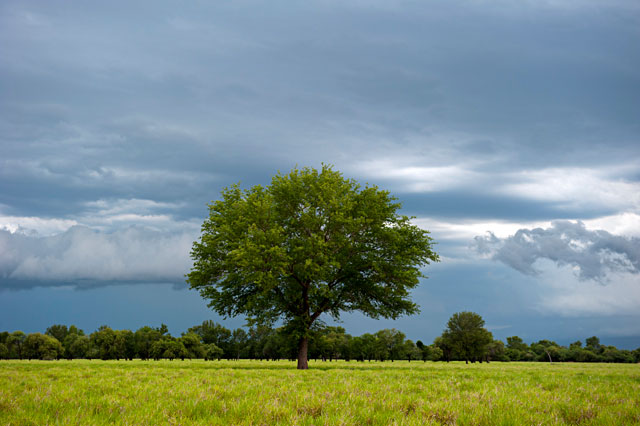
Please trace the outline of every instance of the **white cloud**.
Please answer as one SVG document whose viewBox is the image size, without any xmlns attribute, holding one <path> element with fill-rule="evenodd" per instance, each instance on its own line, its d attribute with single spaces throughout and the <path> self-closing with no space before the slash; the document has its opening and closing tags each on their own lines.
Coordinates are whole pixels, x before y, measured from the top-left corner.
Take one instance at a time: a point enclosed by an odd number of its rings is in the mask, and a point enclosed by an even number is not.
<svg viewBox="0 0 640 426">
<path fill-rule="evenodd" d="M 189 256 L 192 243 L 198 237 L 201 221 L 178 221 L 170 214 L 182 208 L 182 203 L 169 203 L 143 199 L 102 199 L 84 203 L 85 209 L 71 219 L 53 219 L 33 217 L 0 216 L 0 286 L 23 287 L 38 285 L 59 285 L 63 284 L 88 285 L 116 282 L 181 282 L 191 264 Z"/>
<path fill-rule="evenodd" d="M 634 237 L 640 237 L 640 214 L 626 212 L 624 213 L 585 220 L 583 221 L 588 229 L 602 229 L 616 235 L 624 235 Z"/>
<path fill-rule="evenodd" d="M 413 192 L 427 192 L 440 191 L 468 186 L 469 183 L 476 183 L 489 177 L 475 171 L 471 167 L 453 163 L 439 166 L 421 165 L 416 165 L 424 159 L 418 153 L 410 159 L 383 159 L 360 162 L 353 169 L 360 174 L 370 178 L 387 180 L 394 186 L 404 191 Z"/>
<path fill-rule="evenodd" d="M 640 182 L 625 178 L 634 175 L 637 168 L 635 163 L 595 168 L 566 167 L 526 169 L 514 172 L 503 169 L 506 159 L 500 156 L 492 157 L 480 153 L 476 156 L 466 155 L 460 157 L 465 148 L 464 143 L 466 139 L 458 134 L 457 142 L 445 149 L 438 149 L 426 156 L 413 144 L 405 148 L 413 155 L 401 157 L 386 151 L 386 158 L 359 162 L 352 167 L 355 172 L 368 178 L 385 181 L 395 190 L 418 193 L 441 192 L 450 190 L 471 191 L 489 196 L 526 200 L 552 205 L 555 209 L 568 210 L 613 210 L 640 213 Z M 456 150 L 450 151 L 454 146 Z"/>
<path fill-rule="evenodd" d="M 589 316 L 638 315 L 638 308 L 640 304 L 640 285 L 637 274 L 621 273 L 614 273 L 610 275 L 610 281 L 604 284 L 594 281 L 581 281 L 576 279 L 574 268 L 568 265 L 558 268 L 549 261 L 538 262 L 537 266 L 540 270 L 544 271 L 539 278 L 540 299 L 536 307 L 542 312 L 571 317 Z M 640 333 L 640 325 L 635 331 Z"/>
<path fill-rule="evenodd" d="M 413 223 L 422 228 L 430 231 L 432 235 L 438 235 L 440 238 L 450 240 L 471 241 L 476 236 L 491 232 L 497 237 L 504 238 L 514 234 L 520 229 L 525 228 L 549 227 L 552 221 L 545 221 L 517 222 L 502 220 L 485 220 L 463 219 L 456 221 L 444 221 L 440 219 L 436 219 L 420 217 L 413 220 Z"/>
<path fill-rule="evenodd" d="M 0 215 L 0 230 L 40 237 L 56 235 L 64 232 L 77 225 L 107 232 L 131 226 L 139 226 L 166 233 L 173 232 L 195 232 L 201 226 L 201 220 L 176 220 L 173 214 L 184 208 L 184 204 L 180 202 L 173 203 L 133 198 L 135 199 L 101 199 L 84 203 L 84 210 L 78 212 L 70 218 L 49 218 Z"/>
<path fill-rule="evenodd" d="M 169 282 L 180 282 L 191 265 L 189 254 L 193 242 L 197 237 L 197 232 L 164 233 L 141 227 L 130 227 L 117 230 L 111 233 L 98 232 L 85 227 L 75 226 L 58 235 L 43 237 L 34 237 L 0 230 L 0 277 L 12 286 L 19 286 L 74 284 L 81 282 L 107 283 L 116 281 Z"/>
<path fill-rule="evenodd" d="M 604 208 L 622 210 L 629 210 L 640 212 L 640 183 L 621 179 L 619 175 L 630 173 L 636 170 L 635 166 L 620 166 L 613 169 L 607 167 L 599 169 L 585 168 L 553 168 L 537 170 L 527 170 L 511 174 L 504 180 L 505 184 L 497 184 L 496 192 L 511 196 L 545 202 L 556 202 L 560 207 L 577 209 L 586 208 Z"/>
<path fill-rule="evenodd" d="M 79 223 L 75 220 L 67 219 L 31 217 L 7 216 L 0 216 L 0 230 L 5 230 L 11 233 L 21 232 L 22 233 L 36 233 L 42 236 L 54 235 L 65 231 Z"/>
<path fill-rule="evenodd" d="M 200 228 L 201 220 L 184 221 L 175 219 L 172 215 L 185 206 L 181 202 L 172 203 L 141 199 L 102 199 L 85 203 L 85 210 L 77 216 L 78 223 L 92 228 L 106 231 L 134 225 L 141 226 L 163 232 L 178 232 L 187 231 L 192 232 Z"/>
<path fill-rule="evenodd" d="M 513 235 L 520 229 L 549 228 L 553 221 L 521 221 L 464 219 L 446 221 L 429 217 L 418 217 L 412 222 L 423 229 L 429 230 L 432 234 L 448 240 L 470 241 L 476 236 L 490 233 L 499 238 L 506 238 Z M 613 215 L 581 220 L 587 230 L 603 230 L 615 235 L 634 237 L 640 237 L 640 214 L 627 212 Z"/>
<path fill-rule="evenodd" d="M 637 275 L 640 271 L 640 238 L 617 236 L 603 230 L 588 230 L 582 222 L 556 221 L 549 228 L 521 229 L 511 236 L 501 239 L 492 234 L 475 237 L 475 247 L 478 253 L 488 256 L 494 260 L 499 261 L 527 275 L 537 275 L 541 272 L 535 266 L 539 260 L 550 260 L 560 267 L 570 266 L 581 280 L 591 280 L 608 283 L 610 274 L 627 273 Z"/>
</svg>

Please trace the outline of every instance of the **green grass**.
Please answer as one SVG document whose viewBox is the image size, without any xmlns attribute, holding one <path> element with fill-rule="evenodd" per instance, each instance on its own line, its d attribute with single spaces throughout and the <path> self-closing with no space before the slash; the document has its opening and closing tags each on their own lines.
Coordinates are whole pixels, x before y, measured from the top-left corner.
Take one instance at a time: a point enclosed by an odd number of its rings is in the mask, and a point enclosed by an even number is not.
<svg viewBox="0 0 640 426">
<path fill-rule="evenodd" d="M 263 425 L 279 424 L 286 425 L 543 425 L 625 425 L 640 424 L 640 366 L 624 364 L 557 364 L 497 363 L 485 364 L 401 362 L 369 363 L 343 362 L 310 362 L 310 371 L 296 371 L 292 362 L 205 361 L 0 361 L 0 425 L 80 424 L 85 425 L 116 424 L 141 425 L 175 424 L 228 425 L 234 424 Z"/>
</svg>

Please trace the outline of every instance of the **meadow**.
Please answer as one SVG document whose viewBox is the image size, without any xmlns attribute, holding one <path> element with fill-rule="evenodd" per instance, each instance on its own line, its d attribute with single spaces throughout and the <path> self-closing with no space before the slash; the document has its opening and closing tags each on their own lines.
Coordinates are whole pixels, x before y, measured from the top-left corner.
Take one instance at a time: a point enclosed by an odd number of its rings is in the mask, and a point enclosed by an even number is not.
<svg viewBox="0 0 640 426">
<path fill-rule="evenodd" d="M 625 425 L 640 424 L 640 366 L 636 364 L 583 364 L 503 363 L 479 364 L 419 362 L 332 362 L 310 361 L 310 371 L 297 371 L 292 361 L 131 361 L 56 361 L 0 361 L 0 425 L 92 425 L 111 424 L 134 425 L 273 425 L 578 425 Z"/>
</svg>

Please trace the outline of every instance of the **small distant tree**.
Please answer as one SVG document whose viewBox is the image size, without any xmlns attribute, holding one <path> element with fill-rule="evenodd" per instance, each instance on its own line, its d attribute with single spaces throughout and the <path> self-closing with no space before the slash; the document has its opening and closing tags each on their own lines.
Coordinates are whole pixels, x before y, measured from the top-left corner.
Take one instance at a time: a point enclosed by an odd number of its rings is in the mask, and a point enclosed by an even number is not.
<svg viewBox="0 0 640 426">
<path fill-rule="evenodd" d="M 156 329 L 162 336 L 170 334 L 169 333 L 168 327 L 166 324 L 162 323 L 161 322 L 161 326 L 156 328 Z"/>
<path fill-rule="evenodd" d="M 558 352 L 559 345 L 556 342 L 544 339 L 537 342 L 531 343 L 531 350 L 536 356 L 536 360 L 542 362 L 546 361 L 553 362 L 554 360 L 559 361 Z"/>
<path fill-rule="evenodd" d="M 428 348 L 428 360 L 433 361 L 438 361 L 442 360 L 444 355 L 443 350 L 439 347 L 434 345 L 430 345 Z"/>
<path fill-rule="evenodd" d="M 484 358 L 487 351 L 487 345 L 493 341 L 492 334 L 483 327 L 485 323 L 481 316 L 473 312 L 460 312 L 454 314 L 447 323 L 447 327 L 442 336 L 443 340 L 450 345 L 455 355 L 466 362 L 480 360 Z"/>
<path fill-rule="evenodd" d="M 200 338 L 197 334 L 193 333 L 187 333 L 179 339 L 185 348 L 187 352 L 187 357 L 191 359 L 192 358 L 204 358 L 205 350 Z"/>
<path fill-rule="evenodd" d="M 223 350 L 212 343 L 211 343 L 204 345 L 204 358 L 206 361 L 213 360 L 218 360 L 222 357 L 223 353 Z"/>
<path fill-rule="evenodd" d="M 486 358 L 485 358 L 487 362 L 494 361 L 505 361 L 509 360 L 505 352 L 505 346 L 503 342 L 499 340 L 495 340 L 486 345 L 486 350 Z"/>
<path fill-rule="evenodd" d="M 112 351 L 112 355 L 118 360 L 122 358 L 126 359 L 131 360 L 135 357 L 135 338 L 134 333 L 129 330 L 123 329 L 125 330 L 116 330 L 113 345 Z"/>
<path fill-rule="evenodd" d="M 169 336 L 167 336 L 153 343 L 151 350 L 151 355 L 154 360 L 165 359 L 172 361 L 177 358 L 179 358 L 183 360 L 188 357 L 188 352 L 181 341 L 174 339 Z"/>
<path fill-rule="evenodd" d="M 67 354 L 67 358 L 71 359 L 75 359 L 84 358 L 88 357 L 89 351 L 91 344 L 88 336 L 83 335 L 78 337 L 71 342 L 65 352 Z"/>
<path fill-rule="evenodd" d="M 517 336 L 510 336 L 512 337 L 507 337 L 507 348 L 520 351 L 525 352 L 529 349 L 526 343 L 524 343 L 523 339 Z"/>
<path fill-rule="evenodd" d="M 595 336 L 593 336 L 586 339 L 585 349 L 589 350 L 597 354 L 601 353 L 603 351 L 603 347 L 601 346 L 599 338 Z"/>
<path fill-rule="evenodd" d="M 242 328 L 238 328 L 232 332 L 230 341 L 229 348 L 231 352 L 230 356 L 237 360 L 247 356 L 247 350 L 248 335 L 246 331 Z"/>
<path fill-rule="evenodd" d="M 426 345 L 420 340 L 416 341 L 416 346 L 420 352 L 420 359 L 426 362 L 428 358 L 429 354 L 429 347 Z"/>
<path fill-rule="evenodd" d="M 364 355 L 365 359 L 366 359 L 370 362 L 374 359 L 376 359 L 378 355 L 378 346 L 377 337 L 369 333 L 366 333 L 361 336 L 362 340 L 362 348 Z"/>
<path fill-rule="evenodd" d="M 582 342 L 579 340 L 570 344 L 569 349 L 577 349 L 582 348 Z"/>
<path fill-rule="evenodd" d="M 56 324 L 51 326 L 46 329 L 45 334 L 51 336 L 55 338 L 60 342 L 64 342 L 65 338 L 66 338 L 69 331 L 66 325 Z"/>
<path fill-rule="evenodd" d="M 339 320 L 341 312 L 359 311 L 374 318 L 382 317 L 393 318 L 418 312 L 418 306 L 409 299 L 409 291 L 419 283 L 421 267 L 437 260 L 428 232 L 413 224 L 409 217 L 398 214 L 400 206 L 390 194 L 375 187 L 361 188 L 355 181 L 346 179 L 327 165 L 320 171 L 308 168 L 274 176 L 269 187 L 255 186 L 243 192 L 237 184 L 222 191 L 222 199 L 211 204 L 209 218 L 203 223 L 201 239 L 194 243 L 191 255 L 195 263 L 187 279 L 192 289 L 198 290 L 216 312 L 226 316 L 246 315 L 252 323 L 271 324 L 282 319 L 289 336 L 297 341 L 298 369 L 306 369 L 309 338 L 313 325 L 324 312 Z"/>
<path fill-rule="evenodd" d="M 436 338 L 435 337 L 432 347 L 438 348 L 442 354 L 440 358 L 438 358 L 449 362 L 452 360 L 453 352 L 452 342 L 448 339 L 447 340 L 444 336 L 440 336 Z"/>
<path fill-rule="evenodd" d="M 354 358 L 354 352 L 352 351 L 353 345 L 352 346 L 353 336 L 345 333 L 341 336 L 338 349 L 341 357 L 348 362 Z"/>
<path fill-rule="evenodd" d="M 365 357 L 363 349 L 363 340 L 361 336 L 355 336 L 349 342 L 350 346 L 349 348 L 349 352 L 352 358 L 360 362 L 364 361 Z"/>
<path fill-rule="evenodd" d="M 274 331 L 270 327 L 263 325 L 259 325 L 249 329 L 249 344 L 248 342 L 249 350 L 249 354 L 250 358 L 255 359 L 264 359 L 264 347 L 266 343 L 268 338 Z"/>
<path fill-rule="evenodd" d="M 402 351 L 404 348 L 405 334 L 395 329 L 385 329 L 378 331 L 375 335 L 377 339 L 378 349 L 378 360 L 383 361 L 389 359 L 392 361 L 402 358 Z"/>
<path fill-rule="evenodd" d="M 406 340 L 403 345 L 402 350 L 399 352 L 404 356 L 402 357 L 410 362 L 412 360 L 420 360 L 422 357 L 422 351 L 414 344 L 412 340 Z"/>
<path fill-rule="evenodd" d="M 0 343 L 0 359 L 5 359 L 9 358 L 9 351 L 7 347 L 4 343 Z"/>
<path fill-rule="evenodd" d="M 61 342 L 63 346 L 64 350 L 64 355 L 66 359 L 83 358 L 85 355 L 84 351 L 79 357 L 72 349 L 73 346 L 78 339 L 85 336 L 83 330 L 79 329 L 74 325 L 69 327 L 69 329 L 64 338 Z"/>
<path fill-rule="evenodd" d="M 23 359 L 23 355 L 22 351 L 24 342 L 27 336 L 24 332 L 20 331 L 15 331 L 6 338 L 6 345 L 9 351 L 9 358 L 14 359 Z"/>
<path fill-rule="evenodd" d="M 162 339 L 162 335 L 160 331 L 156 329 L 152 328 L 148 326 L 144 326 L 137 330 L 134 334 L 133 342 L 134 346 L 134 351 L 137 355 L 137 356 L 143 360 L 147 360 L 151 358 L 151 348 L 156 341 Z"/>
<path fill-rule="evenodd" d="M 512 361 L 517 361 L 526 360 L 528 355 L 529 349 L 528 344 L 524 343 L 523 339 L 517 336 L 511 336 L 506 338 L 507 342 L 505 352 L 506 356 Z"/>
<path fill-rule="evenodd" d="M 90 335 L 91 344 L 97 351 L 97 357 L 103 360 L 115 359 L 118 354 L 116 344 L 116 334 L 114 330 L 104 324 L 96 331 Z"/>
<path fill-rule="evenodd" d="M 24 342 L 24 356 L 28 359 L 52 360 L 61 358 L 63 352 L 63 348 L 61 343 L 55 338 L 51 336 L 38 333 L 32 333 L 27 336 Z"/>
<path fill-rule="evenodd" d="M 212 343 L 221 349 L 222 349 L 226 356 L 231 357 L 233 352 L 232 347 L 232 332 L 222 325 L 210 320 L 205 320 L 202 324 L 189 328 L 188 332 L 196 334 L 200 336 L 203 343 L 208 344 Z"/>
</svg>

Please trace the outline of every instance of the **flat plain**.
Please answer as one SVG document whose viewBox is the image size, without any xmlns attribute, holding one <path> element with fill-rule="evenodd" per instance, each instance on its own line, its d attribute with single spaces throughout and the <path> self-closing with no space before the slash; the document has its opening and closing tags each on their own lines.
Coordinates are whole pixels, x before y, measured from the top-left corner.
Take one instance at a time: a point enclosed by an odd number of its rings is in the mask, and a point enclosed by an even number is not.
<svg viewBox="0 0 640 426">
<path fill-rule="evenodd" d="M 62 360 L 58 361 L 0 361 L 0 425 L 94 425 L 111 424 L 134 425 L 273 425 L 583 425 L 640 425 L 640 364 L 514 363 L 467 364 L 456 362 L 333 362 L 311 361 L 309 371 L 296 371 L 294 362 L 282 361 L 135 361 Z"/>
</svg>

